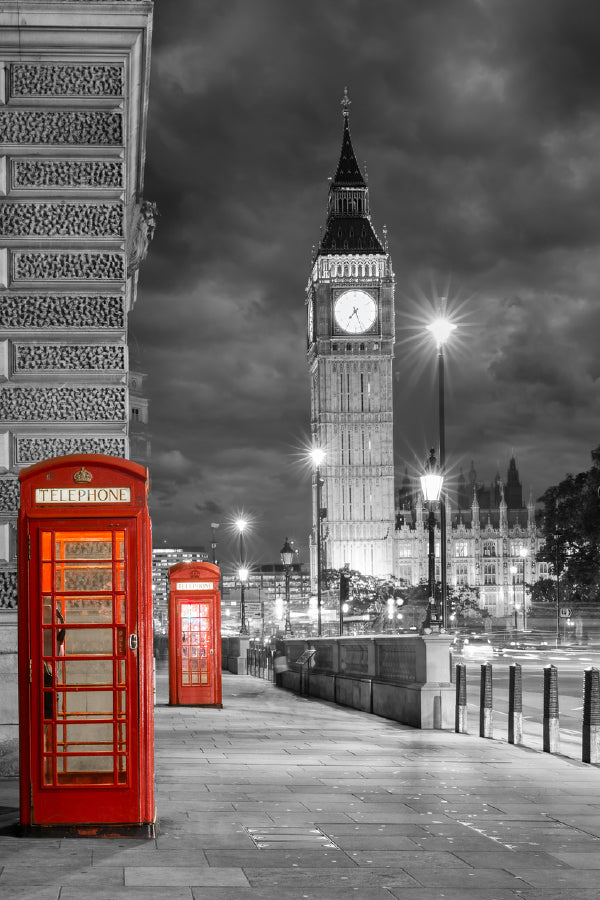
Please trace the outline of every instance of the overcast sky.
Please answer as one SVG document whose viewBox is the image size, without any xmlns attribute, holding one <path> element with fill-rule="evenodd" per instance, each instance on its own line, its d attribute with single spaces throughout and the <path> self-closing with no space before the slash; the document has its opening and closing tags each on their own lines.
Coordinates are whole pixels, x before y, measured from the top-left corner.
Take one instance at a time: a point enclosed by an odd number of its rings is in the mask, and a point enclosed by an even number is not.
<svg viewBox="0 0 600 900">
<path fill-rule="evenodd" d="M 310 432 L 304 301 L 312 250 L 325 223 L 328 182 L 338 163 L 343 125 L 340 103 L 346 84 L 351 101 L 350 128 L 357 159 L 367 167 L 372 220 L 380 238 L 385 224 L 396 278 L 395 450 L 398 467 L 411 471 L 437 441 L 436 349 L 422 335 L 438 296 L 446 295 L 458 328 L 446 353 L 446 452 L 455 472 L 474 463 L 480 480 L 488 483 L 515 455 L 526 497 L 591 466 L 590 450 L 600 443 L 600 301 L 600 3 L 592 0 L 156 0 L 144 196 L 159 205 L 158 229 L 140 274 L 137 305 L 129 320 L 132 338 L 148 380 L 151 422 L 151 506 L 155 545 L 210 544 L 210 522 L 220 522 L 218 555 L 224 565 L 236 558 L 237 542 L 228 523 L 243 510 L 254 522 L 247 549 L 254 562 L 276 562 L 285 536 L 294 540 L 306 562 L 311 513 L 310 473 L 301 463 Z"/>
</svg>

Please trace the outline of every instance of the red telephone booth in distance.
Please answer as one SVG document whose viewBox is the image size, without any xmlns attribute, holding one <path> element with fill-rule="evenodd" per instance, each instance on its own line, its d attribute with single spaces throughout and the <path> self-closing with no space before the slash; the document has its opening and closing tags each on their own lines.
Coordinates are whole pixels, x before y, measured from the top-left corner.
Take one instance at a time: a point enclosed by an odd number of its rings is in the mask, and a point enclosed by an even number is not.
<svg viewBox="0 0 600 900">
<path fill-rule="evenodd" d="M 198 562 L 194 563 L 180 563 L 169 568 L 170 589 L 169 600 L 169 701 L 171 705 L 185 705 L 222 707 L 221 666 L 221 606 L 219 589 L 220 569 L 211 563 Z"/>
<path fill-rule="evenodd" d="M 148 480 L 146 468 L 121 458 L 92 454 L 77 454 L 47 460 L 22 470 L 19 521 L 19 706 L 20 752 L 20 819 L 22 831 L 52 835 L 64 833 L 153 837 L 154 833 L 153 694 L 151 527 L 147 506 Z"/>
</svg>

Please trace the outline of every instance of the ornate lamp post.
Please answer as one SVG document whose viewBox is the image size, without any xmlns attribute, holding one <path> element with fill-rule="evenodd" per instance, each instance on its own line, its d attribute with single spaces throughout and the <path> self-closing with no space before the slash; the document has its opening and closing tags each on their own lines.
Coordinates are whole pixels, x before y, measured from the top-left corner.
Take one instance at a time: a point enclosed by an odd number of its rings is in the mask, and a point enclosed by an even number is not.
<svg viewBox="0 0 600 900">
<path fill-rule="evenodd" d="M 517 567 L 514 565 L 510 565 L 510 572 L 512 576 L 512 589 L 513 597 L 514 619 L 514 626 L 516 632 L 518 629 L 518 612 L 516 600 L 516 581 Z"/>
<path fill-rule="evenodd" d="M 240 629 L 240 634 L 245 635 L 249 633 L 246 620 L 245 597 L 245 583 L 248 581 L 249 571 L 246 565 L 244 543 L 244 532 L 247 526 L 247 521 L 242 518 L 236 520 L 235 525 L 239 533 L 240 563 L 240 567 L 238 571 L 238 576 L 240 580 L 241 594 L 241 599 L 240 616 L 241 620 Z"/>
<path fill-rule="evenodd" d="M 424 628 L 429 628 L 433 625 L 438 626 L 444 621 L 438 614 L 435 599 L 435 545 L 434 530 L 435 526 L 434 505 L 439 499 L 442 488 L 443 478 L 439 473 L 433 447 L 425 466 L 425 474 L 420 477 L 422 492 L 428 507 L 428 589 L 429 599 L 427 612 L 424 624 Z"/>
<path fill-rule="evenodd" d="M 321 637 L 322 631 L 322 575 L 321 566 L 322 544 L 321 498 L 321 493 L 323 482 L 321 475 L 321 466 L 325 458 L 325 453 L 320 447 L 314 447 L 310 453 L 314 467 L 314 483 L 316 494 L 316 558 L 317 596 L 317 635 Z"/>
<path fill-rule="evenodd" d="M 294 551 L 286 536 L 284 544 L 280 552 L 281 558 L 285 573 L 285 619 L 284 636 L 293 636 L 290 615 L 290 577 L 294 555 Z"/>
<path fill-rule="evenodd" d="M 238 570 L 238 577 L 240 581 L 241 595 L 240 617 L 241 621 L 240 628 L 240 635 L 246 635 L 249 633 L 246 619 L 245 594 L 245 586 L 249 576 L 249 570 L 245 567 L 240 567 Z"/>
<path fill-rule="evenodd" d="M 457 326 L 444 317 L 445 307 L 445 298 L 443 298 L 439 316 L 427 327 L 436 341 L 438 365 L 439 429 L 439 460 L 440 470 L 443 477 L 445 470 L 445 408 L 444 385 L 445 377 L 444 346 Z M 440 505 L 440 559 L 441 581 L 441 627 L 445 630 L 447 626 L 448 605 L 447 600 L 447 559 L 446 536 L 446 510 L 445 497 L 442 497 Z"/>
<path fill-rule="evenodd" d="M 528 555 L 528 551 L 526 547 L 520 547 L 519 551 L 522 561 L 522 578 L 523 594 L 522 598 L 523 606 L 523 631 L 527 631 L 527 621 L 526 598 L 526 581 L 525 577 L 526 569 L 526 560 Z"/>
</svg>

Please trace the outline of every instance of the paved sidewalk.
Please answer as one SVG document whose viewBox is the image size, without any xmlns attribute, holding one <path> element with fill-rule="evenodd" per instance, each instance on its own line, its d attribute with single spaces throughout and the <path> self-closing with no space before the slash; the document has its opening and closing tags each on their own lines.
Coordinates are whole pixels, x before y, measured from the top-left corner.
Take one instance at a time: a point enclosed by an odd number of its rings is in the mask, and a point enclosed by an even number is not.
<svg viewBox="0 0 600 900">
<path fill-rule="evenodd" d="M 333 900 L 355 896 L 365 900 L 510 900 L 598 900 L 600 896 L 600 770 L 578 762 L 469 735 L 415 730 L 378 717 L 290 694 L 254 677 L 225 675 L 223 710 L 168 708 L 166 672 L 159 670 L 156 718 L 156 771 L 159 830 L 157 840 L 19 839 L 0 832 L 0 900 L 120 900 Z M 16 822 L 17 786 L 15 779 L 0 781 L 0 826 Z"/>
</svg>

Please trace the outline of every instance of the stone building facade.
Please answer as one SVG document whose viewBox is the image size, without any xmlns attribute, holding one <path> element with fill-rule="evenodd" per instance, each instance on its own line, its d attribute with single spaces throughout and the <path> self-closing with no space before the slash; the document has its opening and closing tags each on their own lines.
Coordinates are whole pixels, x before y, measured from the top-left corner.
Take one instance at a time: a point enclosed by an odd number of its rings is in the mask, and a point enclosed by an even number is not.
<svg viewBox="0 0 600 900">
<path fill-rule="evenodd" d="M 467 586 L 478 589 L 481 606 L 495 618 L 512 618 L 516 610 L 521 617 L 524 587 L 548 576 L 548 564 L 537 562 L 536 555 L 543 545 L 543 535 L 536 523 L 535 508 L 532 496 L 524 505 L 516 462 L 513 457 L 509 464 L 506 482 L 498 474 L 489 486 L 479 483 L 473 464 L 466 479 L 461 473 L 455 490 L 449 492 L 446 509 L 447 533 L 447 582 L 449 586 Z M 395 540 L 397 576 L 412 585 L 428 579 L 428 508 L 423 502 L 417 478 L 413 479 L 405 473 L 398 491 Z M 435 537 L 436 579 L 440 579 L 440 534 L 439 510 L 436 514 Z"/>
<path fill-rule="evenodd" d="M 153 3 L 149 0 L 4 0 L 0 6 L 0 640 L 6 657 L 16 625 L 16 525 L 19 500 L 18 471 L 42 459 L 77 452 L 104 453 L 124 457 L 130 456 L 129 429 L 127 317 L 136 299 L 137 271 L 153 232 L 156 209 L 142 198 Z M 7 709 L 0 708 L 0 723 L 6 723 Z M 7 681 L 17 680 L 10 662 Z"/>
</svg>

